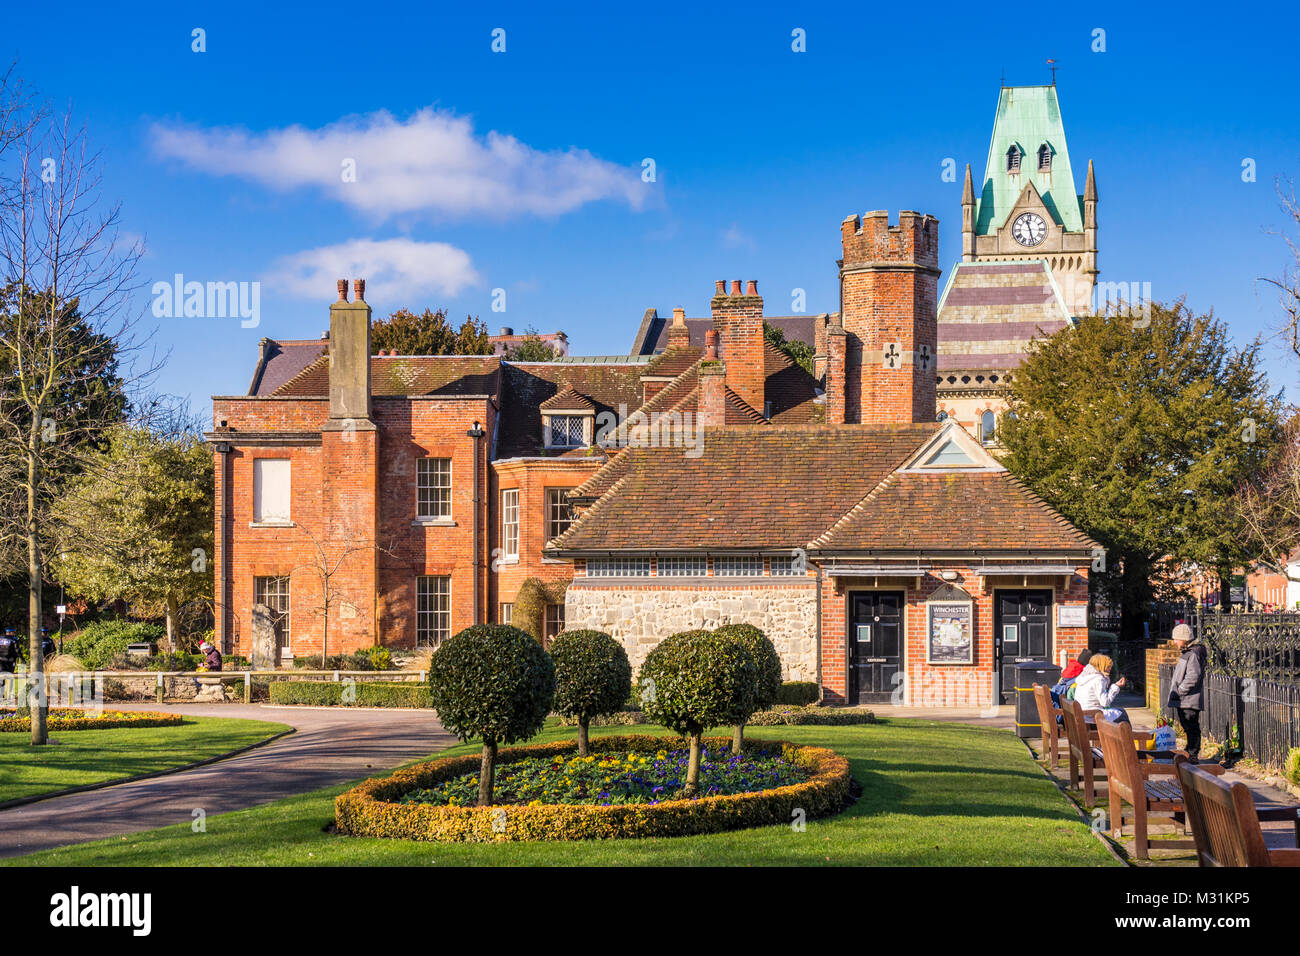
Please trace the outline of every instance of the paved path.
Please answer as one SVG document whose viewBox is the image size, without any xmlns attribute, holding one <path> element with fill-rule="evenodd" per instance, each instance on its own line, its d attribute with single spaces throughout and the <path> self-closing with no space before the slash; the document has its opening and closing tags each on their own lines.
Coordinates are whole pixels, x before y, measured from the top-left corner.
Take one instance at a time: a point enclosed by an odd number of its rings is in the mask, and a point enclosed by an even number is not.
<svg viewBox="0 0 1300 956">
<path fill-rule="evenodd" d="M 0 856 L 8 856 L 191 821 L 195 807 L 211 815 L 257 806 L 287 797 L 381 772 L 449 746 L 455 741 L 428 711 L 304 709 L 237 704 L 113 705 L 122 709 L 162 710 L 190 715 L 249 718 L 292 725 L 296 732 L 245 754 L 188 771 L 66 796 L 0 811 Z"/>
<path fill-rule="evenodd" d="M 872 705 L 871 709 L 878 717 L 911 718 L 956 722 L 1011 730 L 1015 728 L 1014 708 L 1010 705 L 1002 705 L 995 710 L 971 708 L 932 708 L 885 705 Z M 1253 777 L 1229 770 L 1225 772 L 1222 779 L 1231 783 L 1241 782 L 1247 786 L 1257 803 L 1269 803 L 1291 805 L 1299 802 L 1294 796 Z M 1144 707 L 1144 700 L 1137 694 L 1124 692 L 1116 699 L 1116 704 L 1127 709 L 1134 729 L 1151 731 L 1154 727 L 1156 715 Z M 1271 848 L 1296 847 L 1295 825 L 1287 822 L 1266 822 L 1261 824 L 1266 844 Z M 1027 741 L 1036 754 L 1041 746 L 1041 738 L 1033 737 Z M 1069 773 L 1058 769 L 1056 776 L 1064 782 Z M 1191 854 L 1181 854 L 1187 858 L 1183 862 L 1193 862 Z M 1169 854 L 1174 858 L 1180 854 Z"/>
</svg>

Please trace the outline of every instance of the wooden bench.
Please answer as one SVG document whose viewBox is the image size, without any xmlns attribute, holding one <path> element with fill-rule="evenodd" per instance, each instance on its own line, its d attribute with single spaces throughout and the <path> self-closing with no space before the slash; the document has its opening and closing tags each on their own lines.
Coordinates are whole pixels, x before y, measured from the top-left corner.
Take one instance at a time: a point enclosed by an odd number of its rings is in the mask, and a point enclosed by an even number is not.
<svg viewBox="0 0 1300 956">
<path fill-rule="evenodd" d="M 1095 722 L 1101 711 L 1095 710 L 1084 711 L 1076 701 L 1066 699 L 1061 701 L 1061 708 L 1069 750 L 1069 788 L 1076 789 L 1082 787 L 1085 804 L 1090 807 L 1096 805 L 1096 784 L 1106 766 Z M 1172 761 L 1173 753 L 1138 750 L 1139 759 L 1163 759 L 1167 762 Z M 1133 732 L 1133 740 L 1145 747 L 1149 745 L 1154 735 L 1146 732 Z"/>
<path fill-rule="evenodd" d="M 1260 820 L 1290 820 L 1295 824 L 1297 844 L 1300 848 L 1300 806 L 1256 805 L 1248 788 L 1242 783 L 1227 784 L 1199 766 L 1179 760 L 1177 768 L 1186 807 L 1187 819 L 1192 831 L 1199 865 L 1203 867 L 1248 867 L 1271 866 L 1300 867 L 1300 849 L 1269 849 L 1265 846 Z"/>
<path fill-rule="evenodd" d="M 1063 715 L 1061 709 L 1052 704 L 1050 688 L 1034 682 L 1033 692 L 1041 727 L 1042 747 L 1041 753 L 1046 760 L 1049 770 L 1058 767 L 1060 750 L 1060 739 L 1064 731 L 1057 719 Z"/>
<path fill-rule="evenodd" d="M 1096 804 L 1096 783 L 1099 770 L 1104 769 L 1104 761 L 1097 740 L 1095 728 L 1087 723 L 1086 715 L 1100 713 L 1096 711 L 1085 712 L 1077 702 L 1066 699 L 1061 702 L 1069 753 L 1069 787 L 1076 790 L 1082 784 L 1084 802 L 1088 807 Z"/>
<path fill-rule="evenodd" d="M 1170 816 L 1175 824 L 1186 834 L 1185 808 L 1177 776 L 1177 767 L 1187 759 L 1183 752 L 1145 752 L 1146 760 L 1135 744 L 1135 736 L 1129 724 L 1117 724 L 1098 716 L 1096 724 L 1106 767 L 1111 832 L 1116 840 L 1121 839 L 1125 818 L 1122 811 L 1124 803 L 1128 803 L 1134 810 L 1128 819 L 1133 823 L 1136 856 L 1140 861 L 1149 859 L 1149 816 Z M 1195 844 L 1188 840 L 1162 841 L 1159 847 L 1171 849 L 1195 849 Z M 1161 762 L 1157 757 L 1172 757 L 1172 762 Z"/>
</svg>

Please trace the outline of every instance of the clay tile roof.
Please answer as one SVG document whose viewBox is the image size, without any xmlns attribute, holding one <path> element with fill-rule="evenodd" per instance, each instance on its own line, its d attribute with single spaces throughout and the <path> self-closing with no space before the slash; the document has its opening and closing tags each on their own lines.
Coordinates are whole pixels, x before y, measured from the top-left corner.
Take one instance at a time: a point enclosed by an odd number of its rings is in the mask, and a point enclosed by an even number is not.
<svg viewBox="0 0 1300 956">
<path fill-rule="evenodd" d="M 597 417 L 597 429 L 601 424 L 601 416 L 608 413 L 621 417 L 641 404 L 642 389 L 640 375 L 645 366 L 644 360 L 631 362 L 504 363 L 502 367 L 502 392 L 500 417 L 498 421 L 497 459 L 547 455 L 558 458 L 557 453 L 545 450 L 542 429 L 542 406 L 566 390 L 586 398 Z M 565 453 L 566 457 L 588 454 L 585 449 Z"/>
<path fill-rule="evenodd" d="M 724 412 L 726 424 L 749 424 L 768 425 L 767 421 L 760 412 L 754 409 L 728 386 L 724 393 Z M 693 394 L 696 405 L 698 408 L 698 387 Z"/>
<path fill-rule="evenodd" d="M 670 348 L 654 357 L 644 368 L 642 375 L 648 377 L 675 377 L 691 368 L 703 356 L 703 350 L 693 346 L 682 348 Z"/>
<path fill-rule="evenodd" d="M 765 343 L 765 401 L 769 404 L 772 424 L 818 423 L 824 421 L 825 405 L 817 403 L 818 391 L 818 382 L 804 369 L 783 352 L 769 344 Z"/>
<path fill-rule="evenodd" d="M 705 431 L 702 448 L 628 448 L 579 488 L 581 492 L 602 494 L 553 545 L 560 551 L 627 551 L 665 549 L 722 550 L 801 547 L 822 533 L 913 453 L 941 426 L 929 423 L 917 425 L 873 426 L 724 427 Z"/>
<path fill-rule="evenodd" d="M 1006 472 L 954 473 L 929 474 L 909 472 L 890 475 L 812 545 L 817 550 L 838 551 L 867 550 L 1054 550 L 1089 551 L 1097 544 Z"/>
<path fill-rule="evenodd" d="M 493 395 L 497 393 L 500 371 L 500 359 L 493 356 L 371 356 L 371 394 L 377 397 L 420 395 Z M 329 395 L 329 357 L 324 355 L 270 393 L 279 397 L 324 397 Z"/>
<path fill-rule="evenodd" d="M 632 347 L 635 354 L 647 354 L 658 353 L 667 349 L 671 317 L 648 313 L 637 334 Z M 787 341 L 802 341 L 811 346 L 815 344 L 815 333 L 817 318 L 816 314 L 801 314 L 789 316 L 777 316 L 765 315 L 762 321 L 781 330 Z M 688 329 L 691 347 L 703 350 L 706 332 L 715 326 L 712 317 L 686 317 L 685 322 Z"/>
<path fill-rule="evenodd" d="M 578 410 L 595 411 L 595 405 L 591 400 L 575 391 L 571 384 L 565 382 L 555 395 L 541 403 L 540 407 L 542 411 L 559 410 Z"/>
</svg>

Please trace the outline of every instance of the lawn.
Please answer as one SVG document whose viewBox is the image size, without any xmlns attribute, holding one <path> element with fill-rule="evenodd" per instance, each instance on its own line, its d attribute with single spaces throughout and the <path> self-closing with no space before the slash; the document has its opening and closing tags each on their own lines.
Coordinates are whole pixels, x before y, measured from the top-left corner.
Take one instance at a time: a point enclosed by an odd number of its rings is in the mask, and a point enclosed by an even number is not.
<svg viewBox="0 0 1300 956">
<path fill-rule="evenodd" d="M 850 758 L 853 775 L 863 786 L 862 798 L 838 816 L 808 822 L 805 833 L 781 825 L 691 838 L 594 841 L 579 843 L 439 844 L 334 836 L 323 831 L 333 817 L 332 798 L 346 787 L 329 788 L 258 808 L 208 818 L 206 833 L 195 834 L 187 824 L 0 861 L 0 865 L 585 865 L 1117 865 L 1015 737 L 1003 730 L 915 720 L 897 720 L 875 725 L 843 727 L 767 727 L 748 730 L 749 735 L 829 746 Z M 575 729 L 548 726 L 536 740 L 571 738 Z M 592 733 L 665 732 L 658 728 L 593 728 Z M 477 748 L 455 747 L 444 753 L 467 753 Z"/>
<path fill-rule="evenodd" d="M 290 728 L 282 724 L 229 718 L 188 717 L 182 725 L 167 727 L 76 730 L 51 730 L 48 746 L 31 747 L 29 732 L 0 732 L 0 802 L 81 786 L 106 782 L 183 766 L 253 744 Z"/>
</svg>

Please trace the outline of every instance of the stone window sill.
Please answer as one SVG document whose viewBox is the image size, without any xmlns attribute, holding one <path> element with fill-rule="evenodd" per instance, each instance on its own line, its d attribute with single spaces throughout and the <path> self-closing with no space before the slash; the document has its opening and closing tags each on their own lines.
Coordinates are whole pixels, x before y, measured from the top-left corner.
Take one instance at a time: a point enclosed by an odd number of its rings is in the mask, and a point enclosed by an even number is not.
<svg viewBox="0 0 1300 956">
<path fill-rule="evenodd" d="M 249 528 L 292 528 L 297 526 L 293 521 L 264 521 L 260 522 L 254 521 L 249 524 Z"/>
<path fill-rule="evenodd" d="M 410 523 L 414 527 L 457 527 L 458 523 L 450 518 L 417 518 Z"/>
<path fill-rule="evenodd" d="M 520 563 L 520 559 L 518 555 L 501 557 L 497 562 L 497 566 L 508 566 L 517 565 Z"/>
</svg>

